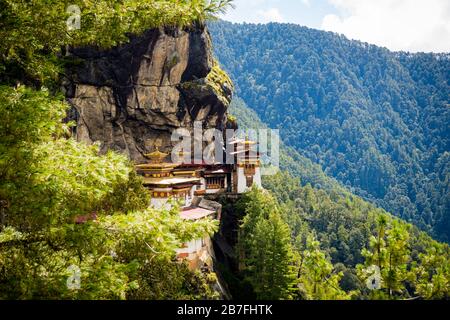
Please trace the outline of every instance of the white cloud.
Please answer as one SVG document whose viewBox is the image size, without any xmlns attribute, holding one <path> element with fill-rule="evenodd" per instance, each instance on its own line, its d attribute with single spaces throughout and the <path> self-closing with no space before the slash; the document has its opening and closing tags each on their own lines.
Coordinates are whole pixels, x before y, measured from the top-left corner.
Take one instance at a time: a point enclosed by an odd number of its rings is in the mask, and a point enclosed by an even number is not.
<svg viewBox="0 0 450 320">
<path fill-rule="evenodd" d="M 328 0 L 342 13 L 328 15 L 323 18 L 321 29 L 341 33 L 352 39 L 355 39 L 387 47 L 392 50 L 402 50 L 414 52 L 420 51 L 431 52 L 450 52 L 450 0 Z"/>
<path fill-rule="evenodd" d="M 286 0 L 234 0 L 235 8 L 234 10 L 230 10 L 222 17 L 226 20 L 234 22 L 260 23 L 279 22 L 286 22 L 286 20 L 282 13 L 280 5 L 281 1 L 283 1 L 284 5 Z M 299 1 L 297 0 L 288 0 L 291 1 Z M 304 1 L 310 1 L 308 0 L 301 0 Z"/>
<path fill-rule="evenodd" d="M 311 5 L 311 4 L 310 0 L 301 0 L 302 3 L 308 7 L 312 6 Z"/>
<path fill-rule="evenodd" d="M 270 8 L 266 10 L 261 10 L 257 11 L 257 15 L 258 15 L 260 21 L 262 21 L 262 23 L 273 22 L 284 22 L 284 19 L 281 14 L 278 8 Z"/>
</svg>

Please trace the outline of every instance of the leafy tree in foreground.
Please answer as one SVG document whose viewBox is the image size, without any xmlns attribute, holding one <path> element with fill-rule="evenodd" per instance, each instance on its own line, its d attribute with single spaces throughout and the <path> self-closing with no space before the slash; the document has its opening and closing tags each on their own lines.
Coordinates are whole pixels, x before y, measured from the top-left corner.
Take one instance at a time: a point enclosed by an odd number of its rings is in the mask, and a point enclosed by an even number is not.
<svg viewBox="0 0 450 320">
<path fill-rule="evenodd" d="M 428 244 L 423 252 L 419 253 L 415 260 L 411 251 L 411 227 L 394 219 L 390 219 L 386 216 L 380 216 L 378 223 L 378 234 L 372 238 L 370 244 L 370 249 L 364 249 L 363 254 L 366 258 L 365 267 L 361 265 L 357 266 L 358 272 L 363 279 L 372 275 L 367 271 L 373 269 L 369 266 L 376 266 L 380 273 L 380 287 L 369 294 L 370 298 L 383 299 L 403 299 L 407 298 L 434 299 L 448 299 L 450 295 L 450 254 L 448 246 L 434 242 Z"/>
<path fill-rule="evenodd" d="M 225 9 L 232 2 L 227 0 L 81 1 L 64 1 L 48 0 L 20 1 L 0 0 L 0 115 L 0 235 L 0 299 L 170 299 L 213 298 L 208 282 L 215 279 L 188 271 L 187 267 L 175 261 L 175 249 L 185 242 L 207 236 L 218 228 L 213 221 L 191 222 L 182 221 L 177 206 L 170 210 L 148 210 L 149 196 L 127 158 L 112 152 L 100 156 L 97 146 L 87 146 L 68 138 L 68 126 L 63 123 L 68 105 L 55 92 L 59 85 L 59 74 L 64 64 L 62 48 L 69 46 L 90 45 L 107 48 L 128 40 L 127 33 L 139 33 L 149 28 L 166 26 L 185 27 L 198 23 Z M 69 16 L 66 12 L 68 4 L 79 5 L 81 12 L 81 30 L 67 30 L 66 21 Z"/>
<path fill-rule="evenodd" d="M 142 282 L 138 275 L 145 270 L 158 266 L 165 271 L 147 280 L 153 287 L 160 283 L 171 283 L 183 275 L 191 277 L 187 271 L 180 274 L 174 266 L 175 250 L 184 242 L 210 234 L 216 229 L 216 225 L 210 221 L 191 223 L 182 220 L 176 207 L 169 211 L 147 209 L 149 196 L 128 160 L 123 156 L 111 152 L 103 156 L 98 156 L 98 146 L 87 146 L 61 136 L 66 126 L 59 120 L 66 106 L 48 95 L 47 91 L 36 91 L 22 87 L 14 88 L 0 87 L 0 112 L 5 116 L 0 119 L 0 198 L 2 203 L 0 233 L 0 298 L 13 299 L 125 299 L 129 293 L 139 290 Z M 67 284 L 74 266 L 79 269 L 80 287 L 72 290 Z M 160 296 L 148 292 L 146 298 L 172 298 L 171 292 L 159 292 Z"/>
<path fill-rule="evenodd" d="M 137 0 L 133 1 L 111 0 L 102 0 L 98 1 L 84 0 L 63 1 L 59 0 L 0 0 L 0 37 L 2 41 L 0 45 L 0 77 L 1 81 L 27 80 L 38 81 L 48 83 L 48 80 L 55 81 L 61 69 L 62 61 L 57 57 L 61 56 L 61 48 L 68 46 L 76 46 L 93 45 L 103 48 L 108 48 L 127 41 L 127 35 L 131 33 L 139 34 L 148 29 L 165 26 L 188 27 L 195 23 L 201 23 L 208 19 L 225 10 L 232 4 L 232 0 Z M 80 23 L 79 28 L 68 28 L 67 22 L 74 14 L 66 11 L 70 6 L 78 6 L 80 13 Z"/>
</svg>

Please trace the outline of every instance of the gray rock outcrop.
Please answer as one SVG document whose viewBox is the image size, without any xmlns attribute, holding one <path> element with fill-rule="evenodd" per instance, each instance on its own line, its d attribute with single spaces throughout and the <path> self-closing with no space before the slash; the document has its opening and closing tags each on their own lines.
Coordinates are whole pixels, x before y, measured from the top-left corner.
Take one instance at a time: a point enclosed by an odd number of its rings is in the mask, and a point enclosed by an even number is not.
<svg viewBox="0 0 450 320">
<path fill-rule="evenodd" d="M 226 114 L 232 92 L 232 84 L 228 77 L 218 66 L 212 56 L 211 39 L 205 26 L 198 26 L 191 29 L 163 28 L 150 30 L 139 36 L 132 36 L 129 43 L 107 50 L 102 50 L 90 47 L 72 49 L 68 52 L 72 62 L 67 69 L 67 78 L 64 84 L 67 98 L 72 107 L 69 118 L 77 123 L 74 132 L 77 139 L 88 143 L 101 142 L 101 151 L 116 150 L 126 154 L 137 163 L 143 162 L 145 153 L 153 150 L 157 140 L 161 145 L 161 151 L 170 152 L 173 145 L 169 140 L 174 129 L 181 128 L 192 130 L 195 121 L 201 121 L 204 129 L 214 128 L 224 130 L 227 120 Z"/>
</svg>

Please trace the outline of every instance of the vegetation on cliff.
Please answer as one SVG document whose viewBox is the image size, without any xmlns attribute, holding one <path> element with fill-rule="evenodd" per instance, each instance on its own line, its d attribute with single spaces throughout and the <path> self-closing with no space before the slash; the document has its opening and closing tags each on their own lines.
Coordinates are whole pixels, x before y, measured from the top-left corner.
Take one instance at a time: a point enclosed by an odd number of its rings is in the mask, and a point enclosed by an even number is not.
<svg viewBox="0 0 450 320">
<path fill-rule="evenodd" d="M 0 4 L 1 19 L 0 24 L 0 61 L 1 81 L 40 81 L 46 83 L 57 78 L 62 66 L 63 61 L 57 58 L 62 55 L 61 49 L 70 46 L 78 46 L 93 45 L 102 48 L 109 48 L 127 41 L 129 34 L 139 34 L 146 30 L 163 26 L 188 27 L 196 23 L 202 23 L 206 20 L 225 10 L 232 4 L 232 0 L 153 0 L 121 1 L 117 0 L 85 1 L 66 1 L 52 0 L 48 1 L 2 0 Z"/>
<path fill-rule="evenodd" d="M 211 87 L 219 98 L 227 101 L 223 101 L 224 105 L 228 105 L 232 101 L 228 101 L 226 97 L 231 97 L 230 93 L 233 92 L 234 88 L 233 83 L 229 77 L 227 73 L 222 70 L 218 62 L 214 61 L 213 67 L 208 75 L 206 79 L 207 85 Z"/>
</svg>

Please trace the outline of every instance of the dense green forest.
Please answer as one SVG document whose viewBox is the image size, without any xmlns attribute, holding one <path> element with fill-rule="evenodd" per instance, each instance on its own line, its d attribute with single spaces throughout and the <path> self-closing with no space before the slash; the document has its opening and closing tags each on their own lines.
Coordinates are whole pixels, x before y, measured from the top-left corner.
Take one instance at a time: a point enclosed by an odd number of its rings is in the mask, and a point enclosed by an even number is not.
<svg viewBox="0 0 450 320">
<path fill-rule="evenodd" d="M 290 172 L 294 176 L 301 177 L 303 184 L 310 184 L 315 188 L 338 192 L 342 194 L 348 194 L 350 193 L 343 185 L 333 178 L 326 175 L 323 171 L 321 166 L 312 162 L 311 160 L 303 156 L 293 148 L 287 146 L 281 141 L 279 148 L 280 154 L 280 168 L 284 171 Z M 239 128 L 244 130 L 257 129 L 268 129 L 267 125 L 263 123 L 255 111 L 249 108 L 242 99 L 237 96 L 235 96 L 230 105 L 229 113 L 237 119 Z"/>
<path fill-rule="evenodd" d="M 292 282 L 297 290 L 293 298 L 308 299 L 437 299 L 448 298 L 450 294 L 450 250 L 448 246 L 437 242 L 416 227 L 394 218 L 383 210 L 377 208 L 356 196 L 343 196 L 335 192 L 315 189 L 308 185 L 301 187 L 299 181 L 286 173 L 281 173 L 276 176 L 266 179 L 264 185 L 274 196 L 279 204 L 279 210 L 291 234 L 290 245 L 295 254 L 290 265 L 297 266 L 297 280 Z M 373 276 L 373 265 L 379 268 L 382 281 L 376 290 L 369 290 L 367 280 Z M 253 212 L 253 200 L 248 200 L 246 210 Z M 261 247 L 261 243 L 254 243 L 255 248 Z M 265 229 L 264 234 L 269 235 L 269 231 Z M 271 198 L 266 195 L 264 199 Z"/>
<path fill-rule="evenodd" d="M 332 178 L 326 176 L 317 164 L 313 164 L 283 143 L 280 147 L 281 161 L 281 172 L 275 176 L 264 177 L 263 183 L 267 193 L 260 193 L 256 190 L 245 196 L 238 205 L 236 209 L 247 213 L 241 224 L 241 240 L 237 250 L 251 253 L 238 254 L 249 266 L 238 275 L 241 284 L 237 289 L 236 295 L 253 295 L 264 299 L 266 294 L 273 294 L 292 299 L 438 299 L 450 297 L 450 247 L 437 242 L 416 227 L 395 218 L 383 210 L 352 194 Z M 252 129 L 267 127 L 249 107 L 237 96 L 230 106 L 230 113 L 238 117 L 241 129 Z M 379 290 L 369 290 L 366 283 L 373 265 L 380 267 L 382 278 L 386 280 Z M 271 278 L 272 268 L 285 268 L 280 273 L 291 277 L 276 279 Z M 282 251 L 286 252 L 283 258 L 268 259 L 265 252 Z M 284 241 L 273 244 L 277 249 L 267 247 L 268 234 Z M 272 222 L 272 227 L 256 226 L 260 217 Z M 282 259 L 298 272 L 276 264 Z M 291 236 L 286 237 L 284 228 L 290 230 Z M 384 250 L 381 259 L 377 256 L 378 250 Z M 386 258 L 394 253 L 398 255 L 392 260 Z M 263 294 L 259 293 L 261 286 L 266 286 Z M 396 265 L 389 265 L 388 261 L 396 261 Z M 252 257 L 259 252 L 261 258 Z M 293 176 L 302 176 L 301 181 Z M 391 274 L 386 270 L 394 270 Z"/>
<path fill-rule="evenodd" d="M 149 208 L 149 195 L 126 156 L 111 152 L 100 156 L 98 145 L 88 146 L 70 137 L 69 125 L 63 122 L 69 106 L 58 89 L 66 61 L 61 49 L 67 46 L 90 45 L 107 48 L 128 40 L 127 32 L 139 33 L 149 28 L 164 26 L 187 26 L 204 21 L 227 7 L 229 1 L 189 1 L 167 0 L 122 2 L 116 1 L 69 1 L 79 5 L 83 18 L 83 29 L 68 31 L 66 22 L 70 14 L 65 14 L 68 1 L 18 1 L 0 0 L 0 277 L 0 299 L 201 299 L 217 297 L 210 285 L 213 278 L 199 272 L 191 272 L 186 265 L 177 263 L 174 251 L 187 241 L 213 234 L 218 227 L 214 221 L 188 222 L 181 219 L 177 205 L 170 210 L 156 210 Z"/>
<path fill-rule="evenodd" d="M 260 117 L 262 121 L 272 128 L 280 128 L 283 141 L 303 156 L 322 166 L 326 174 L 335 178 L 350 190 L 427 231 L 444 241 L 450 241 L 450 202 L 449 191 L 450 161 L 449 154 L 450 132 L 449 128 L 450 118 L 449 100 L 450 92 L 450 56 L 446 54 L 422 54 L 396 53 L 365 43 L 349 40 L 342 36 L 290 24 L 273 24 L 261 25 L 215 22 L 210 25 L 217 57 L 234 81 L 237 93 Z"/>
</svg>

